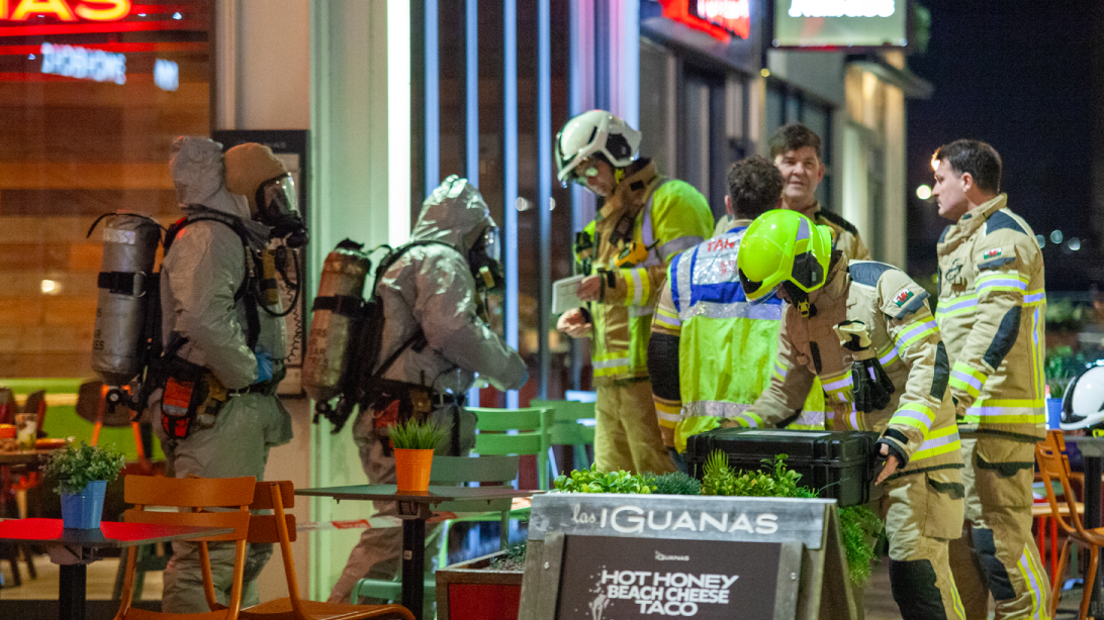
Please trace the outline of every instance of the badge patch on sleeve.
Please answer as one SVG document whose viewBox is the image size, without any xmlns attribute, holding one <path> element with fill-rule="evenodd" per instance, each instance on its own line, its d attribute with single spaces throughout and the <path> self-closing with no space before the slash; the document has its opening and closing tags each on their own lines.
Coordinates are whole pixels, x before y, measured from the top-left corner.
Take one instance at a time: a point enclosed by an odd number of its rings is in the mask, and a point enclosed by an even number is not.
<svg viewBox="0 0 1104 620">
<path fill-rule="evenodd" d="M 894 304 L 899 308 L 903 307 L 907 303 L 914 297 L 914 293 L 906 287 L 896 293 L 893 297 Z"/>
<path fill-rule="evenodd" d="M 996 248 L 986 251 L 983 255 L 983 260 L 988 260 L 1000 257 L 1002 253 L 1001 248 Z"/>
</svg>

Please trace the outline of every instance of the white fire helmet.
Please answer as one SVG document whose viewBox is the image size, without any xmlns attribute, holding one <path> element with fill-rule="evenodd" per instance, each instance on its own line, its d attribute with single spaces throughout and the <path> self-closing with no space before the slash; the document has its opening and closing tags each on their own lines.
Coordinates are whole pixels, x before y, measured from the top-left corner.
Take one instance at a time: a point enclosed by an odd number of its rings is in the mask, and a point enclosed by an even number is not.
<svg viewBox="0 0 1104 620">
<path fill-rule="evenodd" d="M 626 167 L 634 160 L 641 141 L 641 133 L 628 125 L 625 121 L 609 112 L 601 110 L 592 110 L 573 117 L 567 122 L 558 134 L 555 141 L 555 153 L 558 179 L 565 185 L 571 180 L 578 165 L 593 155 L 600 154 L 612 165 L 616 168 Z"/>
<path fill-rule="evenodd" d="M 1104 365 L 1094 365 L 1085 371 L 1072 382 L 1066 392 L 1063 401 L 1061 422 L 1060 426 L 1062 430 L 1075 430 L 1089 428 L 1104 423 Z"/>
</svg>

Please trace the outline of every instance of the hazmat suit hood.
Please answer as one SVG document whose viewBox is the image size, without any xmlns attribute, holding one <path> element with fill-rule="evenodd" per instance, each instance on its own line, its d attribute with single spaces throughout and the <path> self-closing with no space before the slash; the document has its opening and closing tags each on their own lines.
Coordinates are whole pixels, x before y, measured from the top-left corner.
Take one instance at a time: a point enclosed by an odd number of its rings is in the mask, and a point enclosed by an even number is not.
<svg viewBox="0 0 1104 620">
<path fill-rule="evenodd" d="M 221 144 L 205 137 L 181 136 L 174 141 L 171 148 L 170 168 L 180 207 L 187 213 L 193 210 L 192 205 L 198 205 L 246 220 L 250 219 L 249 207 L 245 196 L 231 194 L 225 186 L 223 157 Z"/>
<path fill-rule="evenodd" d="M 424 202 L 417 222 L 411 235 L 411 241 L 431 240 L 444 242 L 454 246 L 466 256 L 486 229 L 496 226 L 478 189 L 465 179 L 452 174 L 442 182 Z"/>
</svg>

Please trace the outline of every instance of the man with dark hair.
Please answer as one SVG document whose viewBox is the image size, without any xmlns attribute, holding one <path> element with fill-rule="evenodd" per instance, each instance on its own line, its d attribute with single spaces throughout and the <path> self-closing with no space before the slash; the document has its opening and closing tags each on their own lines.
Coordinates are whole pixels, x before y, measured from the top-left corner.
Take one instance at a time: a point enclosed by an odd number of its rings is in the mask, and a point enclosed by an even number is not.
<svg viewBox="0 0 1104 620">
<path fill-rule="evenodd" d="M 1045 321 L 1045 283 L 1043 257 L 1030 225 L 1007 208 L 1007 194 L 1000 194 L 1001 159 L 991 145 L 971 140 L 959 140 L 939 148 L 934 155 L 935 181 L 933 192 L 941 216 L 954 222 L 946 228 L 937 247 L 940 274 L 937 319 L 948 352 L 942 368 L 949 373 L 949 390 L 955 406 L 962 440 L 967 527 L 969 534 L 951 543 L 952 568 L 962 596 L 967 620 L 982 620 L 988 617 L 988 593 L 996 600 L 996 619 L 1048 617 L 1046 578 L 1031 532 L 1031 518 L 1034 444 L 1045 437 L 1044 381 Z"/>
<path fill-rule="evenodd" d="M 724 201 L 732 223 L 727 230 L 673 258 L 653 321 L 648 359 L 658 420 L 665 443 L 679 467 L 685 469 L 682 457 L 689 436 L 715 428 L 745 410 L 767 385 L 776 348 L 782 304 L 777 298 L 757 306 L 748 305 L 734 265 L 742 236 L 753 218 L 780 205 L 783 180 L 777 168 L 767 159 L 757 156 L 733 164 L 727 175 L 729 192 Z M 822 390 L 817 383 L 807 399 L 802 416 L 790 426 L 800 428 L 822 428 L 825 408 Z"/>
<path fill-rule="evenodd" d="M 816 190 L 825 173 L 822 155 L 821 139 L 816 133 L 798 122 L 781 127 L 769 140 L 770 156 L 781 172 L 784 180 L 783 197 L 783 208 L 798 211 L 821 225 L 831 228 L 837 247 L 845 252 L 850 260 L 871 260 L 871 255 L 855 226 L 840 215 L 822 208 L 815 196 Z"/>
</svg>

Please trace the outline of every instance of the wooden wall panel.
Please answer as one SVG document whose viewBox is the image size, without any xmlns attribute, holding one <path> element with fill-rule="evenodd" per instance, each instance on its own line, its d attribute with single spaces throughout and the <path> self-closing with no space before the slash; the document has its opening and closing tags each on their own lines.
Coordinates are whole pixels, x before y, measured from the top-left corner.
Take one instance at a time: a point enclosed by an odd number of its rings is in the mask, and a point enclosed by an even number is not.
<svg viewBox="0 0 1104 620">
<path fill-rule="evenodd" d="M 209 135 L 210 123 L 209 59 L 206 46 L 207 33 L 200 31 L 75 36 L 66 42 L 77 45 L 113 40 L 123 43 L 159 41 L 167 44 L 156 53 L 128 53 L 126 85 L 62 79 L 43 81 L 19 79 L 20 72 L 38 72 L 39 66 L 25 57 L 0 56 L 0 283 L 0 367 L 4 377 L 91 376 L 91 345 L 98 291 L 95 282 L 102 258 L 102 231 L 85 238 L 89 227 L 98 215 L 120 209 L 153 215 L 165 227 L 180 217 L 168 164 L 171 142 L 178 135 Z M 179 89 L 165 92 L 152 83 L 153 58 L 167 58 L 179 63 Z M 183 0 L 173 5 L 201 22 L 209 8 L 206 0 Z M 36 45 L 42 39 L 18 41 L 7 39 L 3 43 Z M 43 281 L 52 281 L 53 291 L 43 292 Z"/>
</svg>

